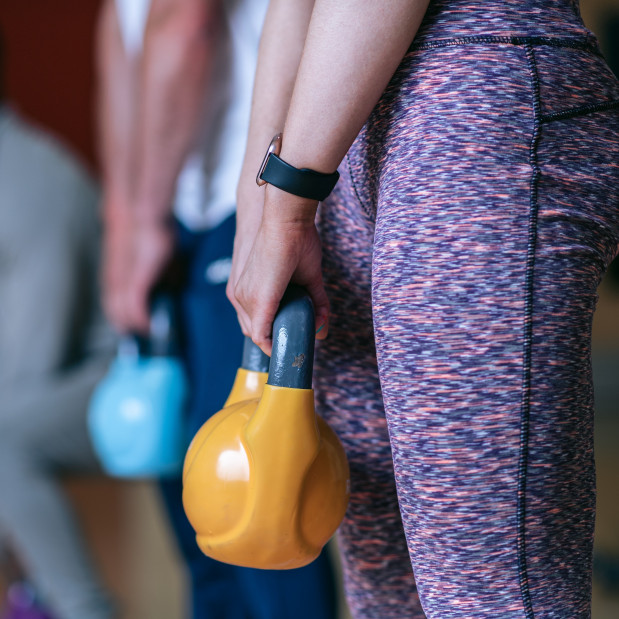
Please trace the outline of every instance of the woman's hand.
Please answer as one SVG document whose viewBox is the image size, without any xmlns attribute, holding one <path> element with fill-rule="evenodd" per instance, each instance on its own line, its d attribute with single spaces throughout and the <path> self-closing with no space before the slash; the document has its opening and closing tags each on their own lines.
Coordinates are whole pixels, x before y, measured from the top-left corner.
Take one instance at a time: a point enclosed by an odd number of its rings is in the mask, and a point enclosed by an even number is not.
<svg viewBox="0 0 619 619">
<path fill-rule="evenodd" d="M 236 310 L 240 325 L 245 335 L 250 336 L 250 326 L 246 319 L 246 314 L 236 298 L 235 291 L 244 269 L 261 225 L 265 193 L 264 188 L 258 186 L 250 173 L 244 169 L 237 190 L 236 228 L 231 270 L 226 289 L 226 295 Z"/>
<path fill-rule="evenodd" d="M 280 302 L 286 288 L 291 281 L 306 288 L 313 301 L 317 327 L 324 327 L 317 337 L 326 338 L 329 307 L 328 300 L 324 289 L 321 270 L 322 254 L 320 241 L 314 220 L 317 205 L 316 201 L 299 198 L 270 186 L 266 189 L 266 198 L 261 222 L 242 268 L 240 253 L 247 248 L 235 243 L 237 266 L 241 273 L 236 283 L 230 282 L 229 294 L 237 310 L 243 330 L 266 354 L 271 355 L 273 321 Z"/>
</svg>

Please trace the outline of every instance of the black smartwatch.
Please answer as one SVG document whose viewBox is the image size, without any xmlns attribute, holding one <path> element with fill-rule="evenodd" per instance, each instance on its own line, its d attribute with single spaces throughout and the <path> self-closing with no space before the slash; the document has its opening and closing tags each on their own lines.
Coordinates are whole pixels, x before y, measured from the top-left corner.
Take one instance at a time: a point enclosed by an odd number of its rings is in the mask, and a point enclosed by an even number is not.
<svg viewBox="0 0 619 619">
<path fill-rule="evenodd" d="M 294 195 L 319 201 L 324 200 L 331 192 L 340 177 L 337 171 L 330 174 L 321 173 L 307 168 L 299 169 L 292 166 L 282 160 L 279 156 L 281 150 L 282 134 L 280 133 L 273 138 L 267 150 L 256 179 L 257 184 L 261 186 L 267 183 Z"/>
</svg>

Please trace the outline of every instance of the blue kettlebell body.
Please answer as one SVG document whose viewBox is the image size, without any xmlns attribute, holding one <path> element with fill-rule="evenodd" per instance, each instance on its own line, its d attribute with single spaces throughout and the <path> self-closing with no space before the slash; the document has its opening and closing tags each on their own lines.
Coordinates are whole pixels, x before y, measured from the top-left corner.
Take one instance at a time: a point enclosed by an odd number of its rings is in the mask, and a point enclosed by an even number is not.
<svg viewBox="0 0 619 619">
<path fill-rule="evenodd" d="M 182 467 L 186 445 L 183 417 L 183 410 L 187 394 L 187 384 L 184 369 L 178 359 L 170 357 L 161 357 L 126 359 L 119 357 L 113 362 L 107 375 L 96 389 L 91 401 L 89 417 L 90 432 L 94 447 L 107 474 L 119 477 L 158 477 L 178 474 Z"/>
<path fill-rule="evenodd" d="M 105 471 L 110 475 L 127 478 L 156 478 L 180 474 L 187 445 L 184 415 L 184 409 L 188 393 L 188 383 L 183 365 L 177 354 L 177 339 L 175 325 L 175 305 L 172 298 L 160 295 L 152 301 L 149 338 L 141 347 L 142 340 L 135 336 L 121 338 L 118 355 L 111 365 L 106 375 L 96 388 L 91 399 L 88 415 L 89 431 L 94 448 Z"/>
</svg>

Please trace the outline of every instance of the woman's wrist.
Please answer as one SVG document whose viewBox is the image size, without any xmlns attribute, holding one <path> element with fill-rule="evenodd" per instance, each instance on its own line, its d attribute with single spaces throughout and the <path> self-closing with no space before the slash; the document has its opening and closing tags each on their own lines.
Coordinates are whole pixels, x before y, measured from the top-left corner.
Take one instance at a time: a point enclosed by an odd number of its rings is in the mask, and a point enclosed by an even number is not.
<svg viewBox="0 0 619 619">
<path fill-rule="evenodd" d="M 262 217 L 262 221 L 271 225 L 275 225 L 279 224 L 285 226 L 298 225 L 303 227 L 314 223 L 318 205 L 318 201 L 311 199 L 305 198 L 291 194 L 271 185 L 266 185 L 264 188 L 265 194 L 264 205 Z"/>
</svg>

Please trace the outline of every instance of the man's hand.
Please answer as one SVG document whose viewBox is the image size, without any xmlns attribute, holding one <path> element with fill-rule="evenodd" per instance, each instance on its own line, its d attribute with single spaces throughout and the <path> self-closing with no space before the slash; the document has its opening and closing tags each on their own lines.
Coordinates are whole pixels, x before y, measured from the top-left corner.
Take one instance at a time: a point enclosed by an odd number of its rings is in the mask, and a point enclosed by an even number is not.
<svg viewBox="0 0 619 619">
<path fill-rule="evenodd" d="M 104 308 L 109 319 L 119 331 L 144 331 L 148 329 L 148 298 L 171 258 L 173 250 L 173 234 L 167 223 L 170 216 L 178 175 L 201 130 L 206 104 L 205 96 L 216 54 L 221 19 L 220 0 L 152 0 L 145 28 L 142 52 L 124 48 L 115 0 L 105 0 L 100 19 L 97 53 L 100 79 L 99 124 L 105 199 L 103 211 L 105 224 L 103 275 Z"/>
<path fill-rule="evenodd" d="M 127 288 L 129 276 L 129 268 L 132 262 L 132 247 L 131 236 L 133 232 L 133 228 L 129 212 L 106 201 L 103 208 L 105 229 L 103 237 L 102 274 L 102 300 L 105 313 L 110 322 L 120 331 L 128 331 L 128 322 L 125 309 L 124 292 Z"/>
<path fill-rule="evenodd" d="M 148 303 L 151 290 L 157 283 L 172 256 L 174 247 L 174 236 L 171 227 L 165 222 L 153 220 L 140 220 L 125 212 L 122 216 L 107 219 L 104 246 L 103 275 L 103 290 L 104 308 L 109 319 L 119 332 L 146 332 L 149 327 L 149 310 Z"/>
</svg>

